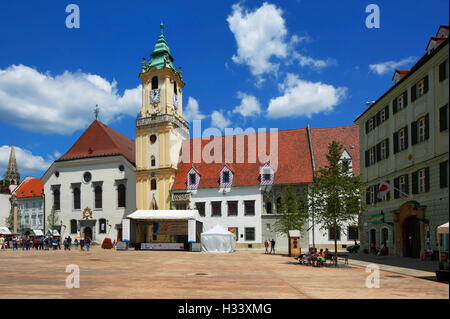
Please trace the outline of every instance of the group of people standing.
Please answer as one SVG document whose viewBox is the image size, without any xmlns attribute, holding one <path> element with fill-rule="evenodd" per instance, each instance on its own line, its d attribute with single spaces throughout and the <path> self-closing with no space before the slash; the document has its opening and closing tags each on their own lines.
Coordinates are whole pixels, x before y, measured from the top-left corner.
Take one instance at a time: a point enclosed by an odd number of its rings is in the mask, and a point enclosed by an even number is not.
<svg viewBox="0 0 450 319">
<path fill-rule="evenodd" d="M 36 236 L 32 237 L 32 236 L 23 235 L 23 236 L 14 237 L 7 239 L 3 237 L 0 238 L 0 249 L 12 248 L 14 250 L 22 249 L 23 250 L 28 250 L 32 249 L 39 250 L 50 250 L 51 247 L 54 250 L 61 249 L 61 242 L 59 237 L 41 236 Z"/>
<path fill-rule="evenodd" d="M 272 254 L 272 251 L 274 255 L 275 253 L 275 243 L 276 243 L 274 239 L 272 238 L 270 242 L 270 253 L 269 250 L 269 243 L 266 239 L 264 243 L 265 249 L 265 254 Z"/>
<path fill-rule="evenodd" d="M 33 249 L 38 250 L 61 250 L 61 238 L 56 236 L 52 237 L 48 236 L 37 236 L 33 237 L 24 235 L 23 236 L 8 238 L 8 239 L 0 235 L 0 249 L 2 250 L 7 249 L 20 250 L 18 249 L 27 250 Z M 70 250 L 72 247 L 72 242 L 83 251 L 85 247 L 88 252 L 90 250 L 91 242 L 91 238 L 81 239 L 79 240 L 77 239 L 73 242 L 71 237 L 69 236 L 63 240 L 64 250 Z"/>
</svg>

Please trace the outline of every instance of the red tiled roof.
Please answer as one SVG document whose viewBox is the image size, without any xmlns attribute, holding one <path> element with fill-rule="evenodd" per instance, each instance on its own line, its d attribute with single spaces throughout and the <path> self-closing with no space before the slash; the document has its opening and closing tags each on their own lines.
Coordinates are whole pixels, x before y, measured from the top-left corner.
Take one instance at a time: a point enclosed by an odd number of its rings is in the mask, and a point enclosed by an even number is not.
<svg viewBox="0 0 450 319">
<path fill-rule="evenodd" d="M 306 128 L 299 129 L 278 131 L 278 166 L 276 171 L 274 184 L 286 184 L 309 183 L 313 182 L 313 171 L 309 143 Z M 326 128 L 311 128 L 311 141 L 313 148 L 316 170 L 326 165 L 326 155 L 328 151 L 328 144 L 335 140 L 342 144 L 352 158 L 354 174 L 359 176 L 359 131 L 357 125 Z M 227 164 L 234 173 L 233 186 L 251 186 L 260 184 L 260 168 L 266 163 L 248 163 L 247 151 L 245 152 L 244 163 L 236 163 L 236 134 L 233 138 L 233 163 Z M 225 150 L 225 137 L 222 135 L 222 163 L 193 163 L 194 167 L 201 176 L 199 188 L 219 188 L 220 171 L 224 166 Z M 184 140 L 183 149 L 190 149 L 190 162 L 180 162 L 172 190 L 183 190 L 187 188 L 188 173 L 192 166 L 193 140 Z M 267 154 L 270 154 L 270 135 L 266 133 Z M 202 154 L 205 146 L 209 143 L 209 139 L 201 139 L 201 146 Z M 245 138 L 244 149 L 247 150 L 247 138 Z"/>
<path fill-rule="evenodd" d="M 23 198 L 40 197 L 42 196 L 44 185 L 40 178 L 33 178 L 29 180 L 22 182 L 22 184 L 15 191 L 17 198 Z"/>
<path fill-rule="evenodd" d="M 278 162 L 276 174 L 274 184 L 307 183 L 312 182 L 313 177 L 311 157 L 306 129 L 288 130 L 278 131 Z M 233 186 L 248 186 L 260 184 L 260 167 L 265 164 L 258 161 L 258 157 L 255 163 L 248 163 L 248 140 L 246 136 L 244 139 L 244 163 L 236 163 L 236 134 L 233 137 L 233 163 L 227 164 L 234 173 Z M 205 163 L 203 157 L 201 163 L 194 163 L 195 168 L 201 176 L 199 188 L 210 188 L 219 187 L 219 173 L 224 166 L 225 152 L 225 136 L 222 136 L 222 163 Z M 187 188 L 187 183 L 188 173 L 192 166 L 193 154 L 193 139 L 183 141 L 183 150 L 190 149 L 190 162 L 186 163 L 180 162 L 178 166 L 178 171 L 173 186 L 173 190 L 183 190 Z M 267 150 L 266 153 L 270 155 L 270 133 L 260 133 L 265 134 Z M 202 139 L 201 144 L 202 154 L 205 146 L 209 143 L 209 139 Z M 249 134 L 255 136 L 257 133 Z M 258 138 L 256 140 L 258 146 Z"/>
<path fill-rule="evenodd" d="M 71 160 L 85 158 L 105 156 L 116 155 L 122 155 L 130 161 L 135 166 L 135 141 L 119 132 L 96 120 L 86 129 L 86 130 L 69 150 L 69 151 L 57 160 L 58 161 Z"/>
<path fill-rule="evenodd" d="M 327 165 L 326 155 L 328 152 L 328 145 L 334 140 L 342 144 L 343 148 L 348 152 L 352 159 L 353 174 L 357 176 L 359 175 L 360 158 L 359 137 L 359 130 L 357 125 L 353 125 L 349 126 L 345 126 L 325 128 L 311 128 L 311 142 L 313 146 L 314 159 L 316 171 Z M 352 144 L 354 148 L 351 148 Z"/>
</svg>

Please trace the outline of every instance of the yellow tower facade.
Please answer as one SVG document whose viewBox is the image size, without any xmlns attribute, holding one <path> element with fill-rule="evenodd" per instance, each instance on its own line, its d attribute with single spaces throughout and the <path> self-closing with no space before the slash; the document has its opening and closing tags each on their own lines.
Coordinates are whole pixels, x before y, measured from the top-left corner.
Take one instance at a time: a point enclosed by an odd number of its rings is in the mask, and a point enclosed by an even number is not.
<svg viewBox="0 0 450 319">
<path fill-rule="evenodd" d="M 170 191 L 172 187 L 177 169 L 182 141 L 189 137 L 189 128 L 183 117 L 182 92 L 184 85 L 182 80 L 181 71 L 174 68 L 174 60 L 167 45 L 163 32 L 163 26 L 161 23 L 161 33 L 153 51 L 150 55 L 151 60 L 147 63 L 144 57 L 142 64 L 142 70 L 139 76 L 142 81 L 142 105 L 140 116 L 137 120 L 136 125 L 136 180 L 137 210 L 162 209 L 170 209 Z"/>
</svg>

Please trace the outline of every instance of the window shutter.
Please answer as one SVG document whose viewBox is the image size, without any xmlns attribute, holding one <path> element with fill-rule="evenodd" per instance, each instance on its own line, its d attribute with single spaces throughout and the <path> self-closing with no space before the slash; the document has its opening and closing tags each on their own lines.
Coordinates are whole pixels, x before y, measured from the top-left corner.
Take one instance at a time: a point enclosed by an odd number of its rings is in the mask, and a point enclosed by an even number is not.
<svg viewBox="0 0 450 319">
<path fill-rule="evenodd" d="M 440 130 L 441 132 L 447 129 L 448 129 L 447 119 L 448 115 L 448 104 L 440 108 L 439 117 L 440 115 Z"/>
<path fill-rule="evenodd" d="M 376 125 L 380 125 L 381 123 L 381 115 L 380 113 L 382 112 L 378 112 L 376 115 Z"/>
<path fill-rule="evenodd" d="M 375 162 L 380 161 L 381 159 L 381 143 L 380 143 L 376 145 L 376 155 Z"/>
<path fill-rule="evenodd" d="M 389 140 L 388 138 L 385 140 L 386 144 L 386 158 L 390 157 L 389 156 Z"/>
<path fill-rule="evenodd" d="M 368 121 L 366 121 L 365 126 L 366 135 L 369 131 L 369 125 Z"/>
<path fill-rule="evenodd" d="M 380 201 L 382 200 L 378 198 L 379 190 L 378 192 L 379 188 L 378 186 L 379 186 L 378 184 L 373 186 L 374 194 L 374 201 L 375 203 Z"/>
<path fill-rule="evenodd" d="M 447 172 L 448 166 L 449 161 L 445 161 L 440 163 L 440 188 L 444 188 L 448 186 L 447 184 L 447 180 L 448 170 Z"/>
<path fill-rule="evenodd" d="M 414 84 L 411 88 L 411 100 L 413 103 L 416 99 L 416 84 Z"/>
<path fill-rule="evenodd" d="M 397 111 L 397 99 L 394 99 L 393 102 L 393 114 L 397 113 L 398 109 Z"/>
<path fill-rule="evenodd" d="M 388 104 L 385 108 L 385 119 L 387 120 L 389 117 L 389 106 Z"/>
<path fill-rule="evenodd" d="M 425 117 L 425 139 L 429 139 L 429 113 L 427 113 Z"/>
<path fill-rule="evenodd" d="M 407 173 L 405 176 L 405 181 L 406 189 L 405 193 L 408 194 L 409 194 L 409 176 Z"/>
<path fill-rule="evenodd" d="M 394 148 L 394 153 L 395 155 L 398 151 L 398 132 L 396 132 L 393 134 Z"/>
<path fill-rule="evenodd" d="M 428 92 L 429 85 L 428 76 L 427 74 L 424 79 L 424 94 Z"/>
<path fill-rule="evenodd" d="M 388 191 L 386 196 L 386 200 L 390 200 L 390 191 Z M 385 181 L 389 184 L 390 184 L 390 181 L 389 180 Z"/>
<path fill-rule="evenodd" d="M 430 190 L 430 171 L 429 167 L 426 167 L 425 170 L 425 192 L 429 192 Z"/>
<path fill-rule="evenodd" d="M 372 119 L 373 123 L 373 126 L 374 128 L 378 125 L 377 120 L 377 115 L 375 115 L 375 117 L 374 115 Z"/>
<path fill-rule="evenodd" d="M 408 147 L 408 126 L 406 125 L 404 129 L 405 131 L 405 149 L 409 148 Z"/>
<path fill-rule="evenodd" d="M 412 192 L 413 194 L 417 194 L 418 192 L 418 173 L 417 171 L 412 173 Z"/>
<path fill-rule="evenodd" d="M 403 97 L 404 101 L 403 103 L 405 108 L 408 104 L 408 91 L 406 90 L 403 94 Z"/>
<path fill-rule="evenodd" d="M 369 165 L 369 150 L 366 150 L 365 153 L 365 167 L 368 167 Z"/>
<path fill-rule="evenodd" d="M 370 204 L 370 188 L 367 188 L 366 191 L 366 204 Z"/>
<path fill-rule="evenodd" d="M 417 121 L 415 121 L 411 123 L 411 135 L 412 139 L 411 144 L 413 145 L 417 144 Z"/>
<path fill-rule="evenodd" d="M 399 178 L 394 178 L 394 197 L 395 199 L 399 198 L 399 190 L 398 192 L 399 186 Z"/>
<path fill-rule="evenodd" d="M 446 62 L 445 61 L 439 65 L 439 80 L 440 82 L 444 80 L 445 78 L 445 64 Z"/>
</svg>

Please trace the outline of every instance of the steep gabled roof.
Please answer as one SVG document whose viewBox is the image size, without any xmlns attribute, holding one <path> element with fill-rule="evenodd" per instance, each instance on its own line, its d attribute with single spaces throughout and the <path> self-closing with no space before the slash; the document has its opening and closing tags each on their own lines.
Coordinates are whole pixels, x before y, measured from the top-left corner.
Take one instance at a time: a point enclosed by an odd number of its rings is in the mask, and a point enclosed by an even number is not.
<svg viewBox="0 0 450 319">
<path fill-rule="evenodd" d="M 86 158 L 107 156 L 116 155 L 122 155 L 135 166 L 135 141 L 119 132 L 96 120 L 86 129 L 86 130 L 69 150 L 69 151 L 59 158 L 57 161 L 65 161 Z"/>
<path fill-rule="evenodd" d="M 314 154 L 315 166 L 317 171 L 327 165 L 326 155 L 328 154 L 328 145 L 334 140 L 342 144 L 344 150 L 351 156 L 353 172 L 355 176 L 359 176 L 360 163 L 359 130 L 357 125 L 352 125 L 348 126 L 344 126 L 324 128 L 311 128 L 311 140 Z"/>
<path fill-rule="evenodd" d="M 309 183 L 313 181 L 312 165 L 306 129 L 288 130 L 278 131 L 278 162 L 274 184 Z M 260 185 L 260 167 L 267 163 L 259 162 L 257 157 L 256 163 L 249 163 L 248 154 L 248 140 L 245 136 L 244 143 L 244 163 L 236 163 L 236 140 L 238 135 L 232 136 L 233 142 L 233 163 L 228 165 L 233 172 L 234 178 L 233 183 L 233 187 L 240 186 L 256 186 Z M 203 157 L 201 163 L 194 163 L 194 166 L 201 176 L 199 188 L 214 188 L 219 187 L 220 179 L 220 172 L 224 166 L 225 160 L 225 135 L 221 137 L 222 145 L 222 163 L 205 163 Z M 180 162 L 178 166 L 178 170 L 172 190 L 183 190 L 187 188 L 187 183 L 188 173 L 192 166 L 194 139 L 183 141 L 183 150 L 190 149 L 190 161 Z M 266 139 L 266 153 L 270 154 L 270 134 L 271 133 L 267 132 L 262 134 L 262 140 Z M 207 139 L 195 140 L 201 143 L 202 154 L 205 147 L 210 141 Z M 258 139 L 255 132 L 248 134 L 256 138 L 256 155 L 258 147 Z"/>
<path fill-rule="evenodd" d="M 44 184 L 40 178 L 33 178 L 22 182 L 18 188 L 14 191 L 17 196 L 18 199 L 37 197 L 41 197 L 43 192 Z"/>
</svg>

